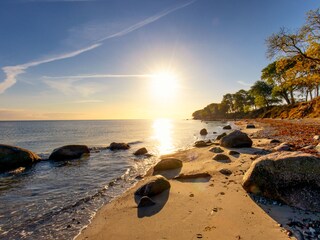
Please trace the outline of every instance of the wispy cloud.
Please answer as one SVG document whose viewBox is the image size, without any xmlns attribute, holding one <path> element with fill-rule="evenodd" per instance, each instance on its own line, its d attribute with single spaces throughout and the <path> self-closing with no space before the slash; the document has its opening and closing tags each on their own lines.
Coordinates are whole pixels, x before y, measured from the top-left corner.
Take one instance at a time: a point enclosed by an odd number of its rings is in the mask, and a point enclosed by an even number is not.
<svg viewBox="0 0 320 240">
<path fill-rule="evenodd" d="M 185 3 L 160 12 L 152 16 L 129 27 L 113 34 L 104 37 L 97 41 L 93 44 L 87 47 L 74 51 L 56 56 L 57 57 L 51 57 L 43 60 L 35 61 L 13 66 L 8 66 L 2 67 L 3 72 L 5 73 L 6 77 L 4 81 L 0 83 L 0 94 L 4 92 L 9 88 L 15 84 L 17 80 L 16 81 L 17 76 L 25 72 L 28 68 L 51 62 L 74 57 L 82 53 L 87 52 L 96 48 L 102 45 L 102 42 L 106 40 L 123 36 L 141 28 L 158 20 L 171 13 L 188 6 L 192 4 L 198 0 L 192 0 Z"/>
<path fill-rule="evenodd" d="M 237 81 L 237 83 L 241 84 L 239 85 L 247 86 L 251 86 L 252 84 L 244 82 L 245 81 Z"/>
<path fill-rule="evenodd" d="M 43 76 L 43 82 L 52 89 L 57 90 L 62 93 L 66 95 L 70 95 L 75 93 L 83 97 L 87 97 L 92 95 L 98 92 L 104 91 L 108 88 L 106 84 L 100 82 L 102 81 L 95 82 L 94 79 L 121 78 L 139 78 L 137 79 L 145 78 L 149 78 L 153 76 L 152 74 L 91 74 L 89 75 L 81 75 L 59 76 Z M 87 79 L 93 79 L 93 81 L 81 81 Z"/>
<path fill-rule="evenodd" d="M 99 82 L 80 82 L 81 79 L 70 79 L 54 80 L 44 79 L 43 82 L 48 86 L 51 88 L 63 93 L 63 94 L 68 95 L 75 95 L 83 97 L 88 97 L 94 94 L 99 92 L 106 91 L 108 87 L 106 84 Z M 76 85 L 75 82 L 79 82 Z"/>
<path fill-rule="evenodd" d="M 192 4 L 198 0 L 193 0 L 180 5 L 179 5 L 169 9 L 167 9 L 155 15 L 148 18 L 129 27 L 123 30 L 100 39 L 98 42 L 113 38 L 123 36 L 131 32 L 141 28 L 149 24 L 154 22 L 167 15 L 178 10 L 188 6 Z"/>
<path fill-rule="evenodd" d="M 12 66 L 6 66 L 2 68 L 2 69 L 6 75 L 6 79 L 2 82 L 0 84 L 0 93 L 2 93 L 7 89 L 14 85 L 17 82 L 16 77 L 21 74 L 25 72 L 26 69 L 46 63 L 69 58 L 74 57 L 84 52 L 86 52 L 98 47 L 102 44 L 101 43 L 97 43 L 85 48 L 75 51 L 63 54 L 53 57 L 42 60 L 29 62 L 24 64 Z"/>
<path fill-rule="evenodd" d="M 109 78 L 149 78 L 153 76 L 152 74 L 92 74 L 90 75 L 79 75 L 61 76 L 43 76 L 44 79 L 76 79 L 74 80 L 81 79 L 90 79 Z"/>
</svg>

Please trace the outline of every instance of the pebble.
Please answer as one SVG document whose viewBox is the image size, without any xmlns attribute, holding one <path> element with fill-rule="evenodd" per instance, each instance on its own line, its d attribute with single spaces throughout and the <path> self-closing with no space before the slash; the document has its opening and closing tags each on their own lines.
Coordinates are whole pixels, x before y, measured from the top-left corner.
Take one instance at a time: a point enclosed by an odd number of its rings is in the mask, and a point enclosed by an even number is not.
<svg viewBox="0 0 320 240">
<path fill-rule="evenodd" d="M 203 238 L 202 234 L 198 234 L 196 235 L 198 239 L 199 239 Z"/>
<path fill-rule="evenodd" d="M 194 194 L 190 194 L 189 197 L 194 197 Z"/>
</svg>

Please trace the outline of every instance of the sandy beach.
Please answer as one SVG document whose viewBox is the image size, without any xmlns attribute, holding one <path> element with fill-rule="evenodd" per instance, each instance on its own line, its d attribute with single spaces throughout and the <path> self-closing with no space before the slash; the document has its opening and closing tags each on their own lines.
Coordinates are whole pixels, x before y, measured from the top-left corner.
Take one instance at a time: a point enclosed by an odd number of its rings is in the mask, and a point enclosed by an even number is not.
<svg viewBox="0 0 320 240">
<path fill-rule="evenodd" d="M 183 167 L 178 170 L 165 171 L 160 173 L 169 179 L 171 188 L 153 198 L 157 205 L 137 209 L 137 199 L 135 199 L 134 192 L 151 178 L 153 173 L 152 168 L 148 173 L 138 184 L 110 203 L 105 205 L 99 210 L 89 226 L 84 229 L 76 239 L 210 239 L 295 239 L 286 225 L 291 219 L 300 220 L 307 217 L 319 219 L 319 215 L 292 208 L 275 202 L 257 198 L 250 195 L 242 188 L 241 183 L 244 174 L 254 160 L 267 149 L 271 149 L 274 145 L 270 144 L 270 139 L 253 138 L 253 148 L 229 149 L 221 147 L 227 155 L 231 149 L 238 151 L 241 155 L 230 156 L 231 162 L 227 163 L 213 160 L 214 153 L 209 151 L 214 145 L 202 148 L 194 148 L 163 157 L 174 157 L 183 161 Z M 182 173 L 186 175 L 202 173 L 207 173 L 212 177 L 196 178 L 198 177 L 182 180 L 172 178 Z M 239 122 L 238 127 L 251 136 L 261 129 L 259 125 L 254 129 L 245 129 L 245 122 Z M 221 173 L 220 169 L 227 169 L 231 171 L 230 175 Z"/>
</svg>

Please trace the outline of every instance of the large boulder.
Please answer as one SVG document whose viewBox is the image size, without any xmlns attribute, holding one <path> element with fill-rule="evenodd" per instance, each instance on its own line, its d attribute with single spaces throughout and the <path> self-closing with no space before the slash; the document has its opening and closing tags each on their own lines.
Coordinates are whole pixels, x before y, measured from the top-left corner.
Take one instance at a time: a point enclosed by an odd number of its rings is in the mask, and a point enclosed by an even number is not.
<svg viewBox="0 0 320 240">
<path fill-rule="evenodd" d="M 208 133 L 206 129 L 204 128 L 200 130 L 200 135 L 207 135 Z"/>
<path fill-rule="evenodd" d="M 154 171 L 160 171 L 174 169 L 181 168 L 182 166 L 183 165 L 181 160 L 174 158 L 166 158 L 164 159 L 163 159 L 154 166 Z"/>
<path fill-rule="evenodd" d="M 253 142 L 252 141 L 248 136 L 247 134 L 242 132 L 238 130 L 236 130 L 223 137 L 220 141 L 220 145 L 224 147 L 231 148 L 236 148 L 251 147 Z"/>
<path fill-rule="evenodd" d="M 113 151 L 116 150 L 126 150 L 130 148 L 129 144 L 125 143 L 119 143 L 113 142 L 109 145 L 109 149 Z"/>
<path fill-rule="evenodd" d="M 21 167 L 27 167 L 40 160 L 42 159 L 39 156 L 32 152 L 26 149 L 21 148 L 14 146 L 0 144 L 0 172 L 3 172 L 12 170 Z"/>
<path fill-rule="evenodd" d="M 171 187 L 169 182 L 165 177 L 158 175 L 156 175 L 148 182 L 135 191 L 135 195 L 152 197 L 153 196 L 157 195 L 170 188 Z"/>
<path fill-rule="evenodd" d="M 59 161 L 67 160 L 78 159 L 84 156 L 86 156 L 90 155 L 90 151 L 88 147 L 84 145 L 67 145 L 54 149 L 53 151 L 49 157 L 50 160 Z"/>
<path fill-rule="evenodd" d="M 269 198 L 283 202 L 291 206 L 306 210 L 316 211 L 320 211 L 320 159 L 310 154 L 299 152 L 275 152 L 259 158 L 254 162 L 246 173 L 243 179 L 242 185 L 245 190 L 252 193 L 262 195 Z"/>
</svg>

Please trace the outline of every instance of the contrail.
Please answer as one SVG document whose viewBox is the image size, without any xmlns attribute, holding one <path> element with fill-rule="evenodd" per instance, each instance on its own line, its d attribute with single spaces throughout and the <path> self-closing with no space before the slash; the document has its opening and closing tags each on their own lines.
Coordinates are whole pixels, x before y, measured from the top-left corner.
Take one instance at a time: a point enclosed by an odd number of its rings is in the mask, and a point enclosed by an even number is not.
<svg viewBox="0 0 320 240">
<path fill-rule="evenodd" d="M 35 61 L 13 66 L 6 66 L 2 67 L 3 72 L 5 73 L 6 77 L 4 81 L 0 83 L 0 94 L 4 92 L 9 88 L 14 85 L 17 81 L 17 76 L 25 72 L 28 68 L 51 62 L 74 57 L 85 52 L 92 50 L 102 45 L 102 42 L 106 40 L 123 36 L 141 28 L 162 18 L 167 15 L 192 4 L 198 0 L 193 0 L 185 3 L 163 11 L 142 21 L 135 24 L 125 29 L 113 34 L 104 37 L 100 39 L 93 44 L 87 47 L 71 52 L 62 54 L 55 57 L 48 58 L 43 60 Z"/>
<path fill-rule="evenodd" d="M 62 76 L 43 76 L 43 78 L 48 79 L 85 79 L 92 78 L 90 79 L 101 78 L 149 78 L 155 76 L 151 74 L 94 74 L 92 75 L 80 75 Z"/>
</svg>

